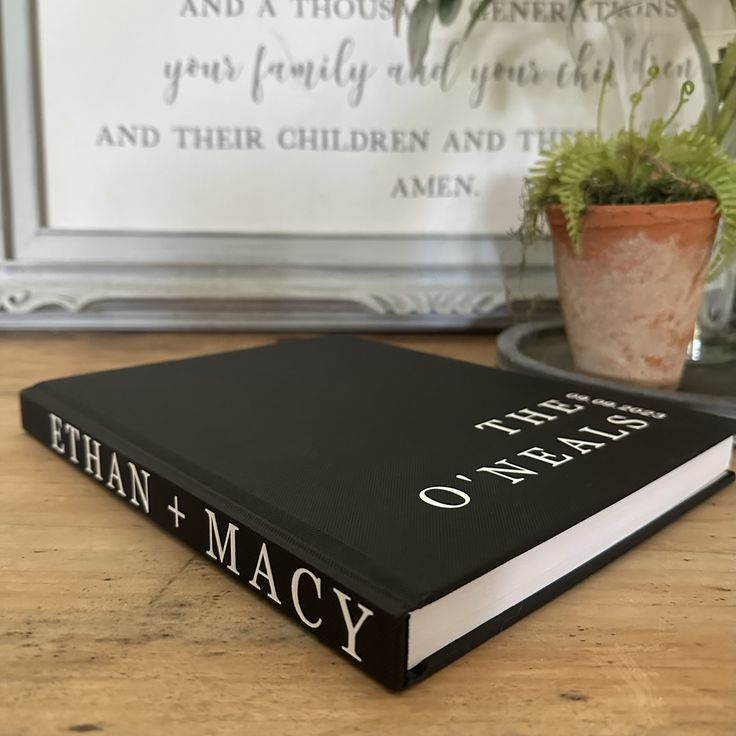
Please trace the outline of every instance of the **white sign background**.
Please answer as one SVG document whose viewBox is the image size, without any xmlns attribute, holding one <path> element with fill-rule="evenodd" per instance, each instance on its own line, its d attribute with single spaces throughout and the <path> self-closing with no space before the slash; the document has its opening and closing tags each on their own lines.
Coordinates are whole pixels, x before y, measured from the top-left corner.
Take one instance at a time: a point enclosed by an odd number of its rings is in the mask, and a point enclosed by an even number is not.
<svg viewBox="0 0 736 736">
<path fill-rule="evenodd" d="M 600 76 L 612 53 L 604 24 L 596 22 L 607 4 L 598 3 L 577 39 L 593 39 L 578 67 L 571 59 L 563 23 L 553 17 L 559 2 L 497 3 L 496 17 L 483 23 L 464 47 L 453 47 L 467 20 L 462 16 L 453 27 L 434 34 L 425 81 L 409 80 L 404 35 L 394 36 L 388 0 L 63 0 L 38 0 L 44 164 L 48 226 L 54 229 L 327 234 L 501 234 L 517 226 L 522 175 L 544 144 L 558 131 L 593 128 Z M 667 73 L 671 90 L 698 71 L 671 1 L 647 3 L 654 35 L 642 42 L 640 17 L 638 43 L 621 47 L 629 75 L 636 81 L 652 60 L 675 62 Z M 312 66 L 313 76 L 307 83 L 302 72 Z M 526 7 L 526 19 L 513 9 Z"/>
</svg>

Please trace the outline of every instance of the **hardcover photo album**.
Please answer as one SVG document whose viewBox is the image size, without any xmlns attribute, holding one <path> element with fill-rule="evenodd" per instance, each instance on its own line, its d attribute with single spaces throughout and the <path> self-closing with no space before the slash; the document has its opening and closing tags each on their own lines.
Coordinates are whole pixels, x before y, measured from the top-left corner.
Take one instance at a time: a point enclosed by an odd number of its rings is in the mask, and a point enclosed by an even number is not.
<svg viewBox="0 0 736 736">
<path fill-rule="evenodd" d="M 432 674 L 600 568 L 729 483 L 735 421 L 616 391 L 503 371 L 356 338 L 331 336 L 311 339 L 291 339 L 263 347 L 49 380 L 25 389 L 21 395 L 22 422 L 27 432 L 105 492 L 186 544 L 385 686 L 397 691 Z"/>
</svg>

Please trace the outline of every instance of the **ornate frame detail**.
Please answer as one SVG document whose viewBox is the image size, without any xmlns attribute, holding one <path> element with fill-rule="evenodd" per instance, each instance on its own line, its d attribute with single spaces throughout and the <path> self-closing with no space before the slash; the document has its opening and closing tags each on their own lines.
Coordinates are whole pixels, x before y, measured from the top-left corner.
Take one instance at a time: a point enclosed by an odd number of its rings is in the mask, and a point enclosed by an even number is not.
<svg viewBox="0 0 736 736">
<path fill-rule="evenodd" d="M 555 289 L 549 254 L 539 253 L 527 264 L 522 284 L 520 246 L 510 238 L 406 237 L 347 237 L 224 235 L 205 236 L 193 233 L 64 232 L 45 227 L 43 157 L 39 128 L 40 100 L 36 53 L 36 9 L 34 0 L 0 0 L 2 56 L 0 60 L 0 204 L 2 219 L 0 270 L 0 329 L 316 329 L 349 330 L 459 329 L 497 327 L 509 322 L 509 299 L 555 299 Z"/>
</svg>

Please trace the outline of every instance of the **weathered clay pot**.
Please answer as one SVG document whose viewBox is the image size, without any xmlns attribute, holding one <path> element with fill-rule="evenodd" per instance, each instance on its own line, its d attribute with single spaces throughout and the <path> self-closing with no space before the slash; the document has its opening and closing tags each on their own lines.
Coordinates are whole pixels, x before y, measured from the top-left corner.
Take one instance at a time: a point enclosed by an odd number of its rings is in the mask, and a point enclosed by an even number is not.
<svg viewBox="0 0 736 736">
<path fill-rule="evenodd" d="M 576 258 L 566 228 L 564 214 L 559 206 L 549 207 L 548 216 L 554 244 L 556 274 L 566 329 L 576 368 L 582 372 L 651 387 L 676 388 L 681 378 L 686 352 L 702 297 L 704 278 L 717 228 L 716 201 L 649 205 L 610 205 L 589 207 L 583 222 L 582 256 Z"/>
</svg>

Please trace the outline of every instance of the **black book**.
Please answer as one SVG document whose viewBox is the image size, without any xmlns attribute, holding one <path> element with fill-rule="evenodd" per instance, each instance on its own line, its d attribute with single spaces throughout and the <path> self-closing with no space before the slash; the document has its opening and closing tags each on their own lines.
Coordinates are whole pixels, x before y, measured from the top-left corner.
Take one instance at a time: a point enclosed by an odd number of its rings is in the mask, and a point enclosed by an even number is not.
<svg viewBox="0 0 736 736">
<path fill-rule="evenodd" d="M 400 689 L 430 674 L 546 602 L 730 482 L 733 422 L 617 392 L 515 374 L 345 336 L 289 341 L 260 348 L 46 381 L 21 392 L 23 424 L 28 432 L 108 493 L 182 540 L 389 688 Z"/>
</svg>

